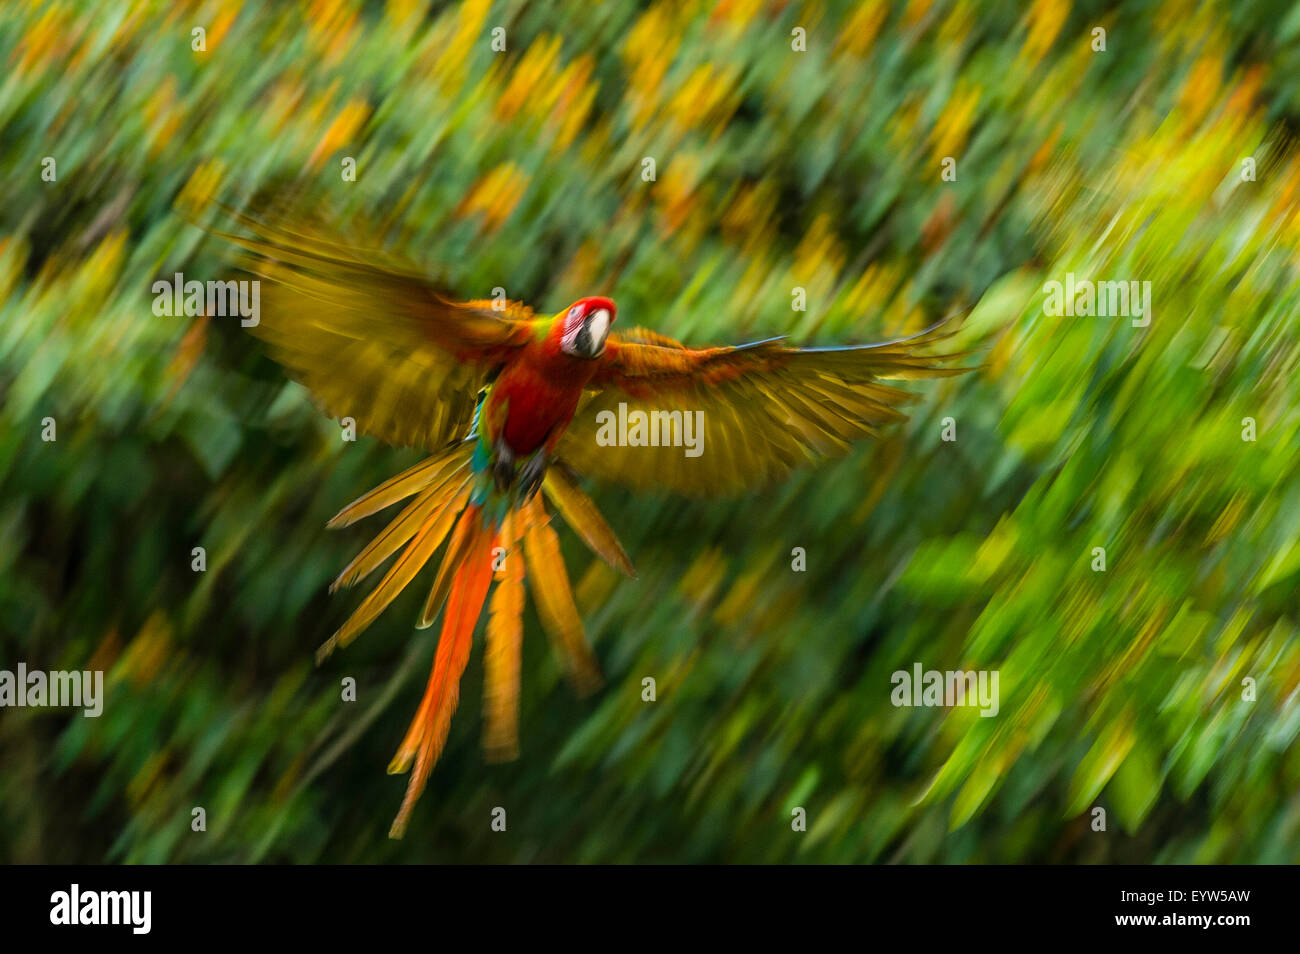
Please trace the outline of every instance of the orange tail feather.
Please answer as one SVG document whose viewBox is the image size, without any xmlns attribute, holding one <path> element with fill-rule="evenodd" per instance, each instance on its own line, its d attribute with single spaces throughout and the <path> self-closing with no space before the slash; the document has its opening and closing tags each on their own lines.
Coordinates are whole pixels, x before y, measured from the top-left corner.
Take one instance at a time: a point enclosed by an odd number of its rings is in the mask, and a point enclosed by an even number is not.
<svg viewBox="0 0 1300 954">
<path fill-rule="evenodd" d="M 510 760 L 518 756 L 518 705 L 521 667 L 522 619 L 524 600 L 524 556 L 515 550 L 523 515 L 507 514 L 498 542 L 506 549 L 504 565 L 497 573 L 499 582 L 491 600 L 484 661 L 484 720 L 483 745 L 487 758 L 492 761 Z"/>
<path fill-rule="evenodd" d="M 481 510 L 472 504 L 464 512 L 457 530 L 464 525 L 467 542 L 463 558 L 455 572 L 433 666 L 424 698 L 402 744 L 389 767 L 390 772 L 406 771 L 414 757 L 414 766 L 401 807 L 390 829 L 390 837 L 399 838 L 403 835 L 411 813 L 446 742 L 451 718 L 459 699 L 459 683 L 468 662 L 474 630 L 492 578 L 491 549 L 495 533 L 481 522 Z"/>
<path fill-rule="evenodd" d="M 567 677 L 580 695 L 587 695 L 599 688 L 603 681 L 598 664 L 586 640 L 583 625 L 575 604 L 556 533 L 550 525 L 539 493 L 528 503 L 529 527 L 524 536 L 524 551 L 528 566 L 528 576 L 539 617 L 565 667 Z"/>
</svg>

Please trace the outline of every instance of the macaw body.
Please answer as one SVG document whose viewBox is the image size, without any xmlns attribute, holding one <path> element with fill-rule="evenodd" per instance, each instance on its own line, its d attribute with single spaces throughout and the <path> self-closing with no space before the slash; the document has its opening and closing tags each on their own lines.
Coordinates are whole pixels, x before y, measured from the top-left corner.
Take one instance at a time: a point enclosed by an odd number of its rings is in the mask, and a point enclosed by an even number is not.
<svg viewBox="0 0 1300 954">
<path fill-rule="evenodd" d="M 535 335 L 506 363 L 487 392 L 480 424 L 491 454 L 491 465 L 499 487 L 504 491 L 515 480 L 515 461 L 528 458 L 522 469 L 523 490 L 527 496 L 536 491 L 548 460 L 573 417 L 585 389 L 598 369 L 598 361 L 604 349 L 606 336 L 616 314 L 616 306 L 610 299 L 593 297 L 579 300 L 562 316 L 537 324 Z"/>
<path fill-rule="evenodd" d="M 330 589 L 356 584 L 397 555 L 377 586 L 319 650 L 318 659 L 349 643 L 396 598 L 445 542 L 446 550 L 416 625 L 424 629 L 442 613 L 442 627 L 426 692 L 388 770 L 412 773 L 391 836 L 400 837 L 445 743 L 477 622 L 493 583 L 485 642 L 485 750 L 493 759 L 515 756 L 524 580 L 570 681 L 580 693 L 599 687 L 600 674 L 575 605 L 551 517 L 557 513 L 596 555 L 629 578 L 636 575 L 614 533 L 572 476 L 575 472 L 640 488 L 704 495 L 746 492 L 811 461 L 847 452 L 854 442 L 905 416 L 896 408 L 912 396 L 881 381 L 960 374 L 927 348 L 948 335 L 937 328 L 901 340 L 859 347 L 799 349 L 773 339 L 740 346 L 690 348 L 651 331 L 610 332 L 617 310 L 610 298 L 583 298 L 556 316 L 538 316 L 524 304 L 453 300 L 417 270 L 374 251 L 362 252 L 310 233 L 233 213 L 253 236 L 221 235 L 243 247 L 243 267 L 264 279 L 262 319 L 253 331 L 332 416 L 354 418 L 360 430 L 394 445 L 423 447 L 433 455 L 352 502 L 328 523 L 339 528 L 407 500 L 391 523 L 340 573 Z M 630 412 L 694 414 L 705 421 L 704 453 L 690 458 L 674 446 L 610 447 L 597 439 L 600 416 L 622 405 Z"/>
</svg>

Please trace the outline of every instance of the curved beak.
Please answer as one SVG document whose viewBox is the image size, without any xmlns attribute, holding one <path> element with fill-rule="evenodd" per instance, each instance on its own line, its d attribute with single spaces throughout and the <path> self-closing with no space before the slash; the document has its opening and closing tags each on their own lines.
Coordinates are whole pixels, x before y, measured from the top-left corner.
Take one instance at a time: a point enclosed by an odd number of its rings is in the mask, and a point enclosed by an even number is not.
<svg viewBox="0 0 1300 954">
<path fill-rule="evenodd" d="M 574 352 L 576 356 L 591 359 L 598 357 L 603 353 L 610 323 L 610 314 L 606 309 L 600 308 L 590 313 L 585 319 L 574 340 Z"/>
</svg>

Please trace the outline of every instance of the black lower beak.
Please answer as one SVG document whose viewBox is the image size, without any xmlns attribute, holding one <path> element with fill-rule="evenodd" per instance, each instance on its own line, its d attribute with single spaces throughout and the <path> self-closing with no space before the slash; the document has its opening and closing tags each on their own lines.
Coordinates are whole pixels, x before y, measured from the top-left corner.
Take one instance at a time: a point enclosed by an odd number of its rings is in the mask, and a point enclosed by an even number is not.
<svg viewBox="0 0 1300 954">
<path fill-rule="evenodd" d="M 603 350 L 603 341 L 598 348 L 588 327 L 584 325 L 578 332 L 574 340 L 574 350 L 577 356 L 588 359 L 596 359 Z"/>
<path fill-rule="evenodd" d="M 592 353 L 592 340 L 589 328 L 585 325 L 579 329 L 576 337 L 574 347 L 579 354 L 590 357 Z"/>
</svg>

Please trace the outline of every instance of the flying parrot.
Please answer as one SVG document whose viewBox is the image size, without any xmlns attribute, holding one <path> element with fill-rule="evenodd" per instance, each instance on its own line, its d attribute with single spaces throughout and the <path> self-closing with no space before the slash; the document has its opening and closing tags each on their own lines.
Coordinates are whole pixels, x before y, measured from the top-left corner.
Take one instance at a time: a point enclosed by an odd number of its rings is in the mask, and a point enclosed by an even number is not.
<svg viewBox="0 0 1300 954">
<path fill-rule="evenodd" d="M 446 548 L 417 623 L 425 629 L 443 612 L 440 635 L 424 695 L 388 771 L 412 774 L 389 836 L 399 838 L 445 744 L 475 629 L 493 582 L 485 640 L 485 750 L 491 759 L 515 757 L 525 579 L 568 678 L 581 694 L 597 689 L 601 678 L 573 598 L 551 515 L 556 514 L 606 563 L 631 578 L 634 568 L 613 532 L 574 475 L 617 481 L 634 488 L 706 495 L 745 492 L 783 476 L 802 463 L 845 453 L 852 443 L 905 416 L 897 408 L 912 396 L 881 381 L 958 374 L 967 369 L 944 366 L 956 354 L 932 355 L 929 347 L 950 334 L 941 324 L 912 337 L 868 346 L 792 348 L 775 338 L 738 346 L 692 348 L 648 330 L 612 331 L 618 309 L 609 297 L 585 297 L 556 315 L 540 315 L 516 301 L 457 300 L 405 262 L 325 238 L 317 231 L 226 210 L 252 235 L 213 232 L 241 247 L 240 266 L 264 280 L 261 321 L 251 329 L 331 417 L 354 419 L 358 430 L 393 445 L 418 447 L 433 455 L 353 501 L 327 524 L 338 529 L 406 500 L 405 508 L 340 573 L 330 590 L 359 583 L 397 555 L 375 588 L 318 651 L 318 660 L 352 641 L 407 587 L 445 541 Z M 704 443 L 699 457 L 687 457 L 680 446 L 611 446 L 597 439 L 599 423 L 622 404 L 624 411 L 702 413 Z"/>
</svg>

